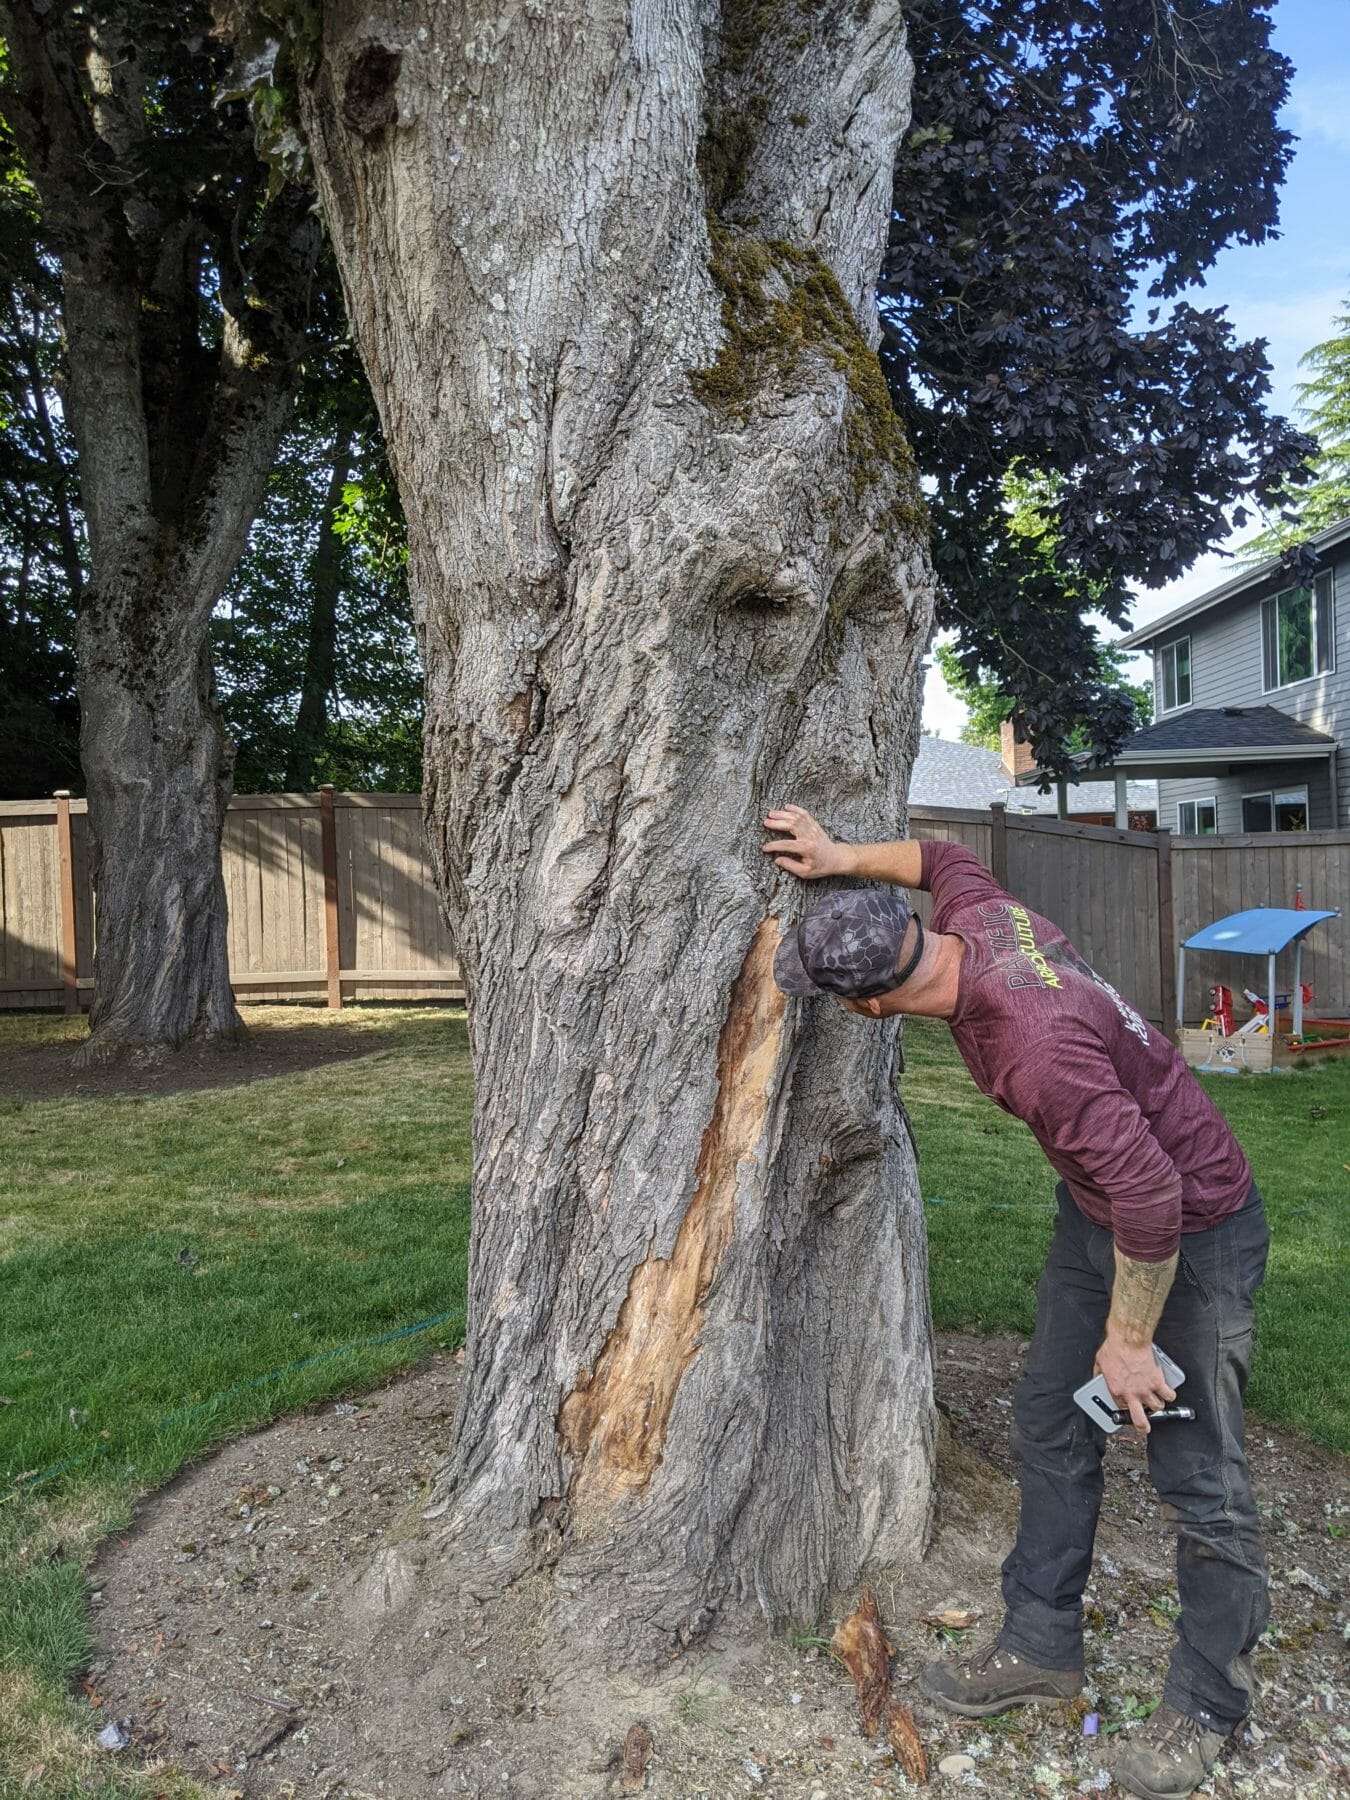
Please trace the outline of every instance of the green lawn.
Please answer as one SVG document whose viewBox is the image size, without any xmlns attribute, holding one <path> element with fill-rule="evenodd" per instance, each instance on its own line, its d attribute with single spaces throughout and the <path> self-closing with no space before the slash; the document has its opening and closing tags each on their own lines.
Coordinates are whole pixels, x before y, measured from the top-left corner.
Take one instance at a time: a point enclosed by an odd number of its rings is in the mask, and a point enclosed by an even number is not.
<svg viewBox="0 0 1350 1800">
<path fill-rule="evenodd" d="M 86 1655 L 83 1563 L 95 1541 L 127 1521 L 136 1491 L 159 1483 L 213 1442 L 295 1405 L 370 1385 L 439 1344 L 459 1342 L 468 1235 L 470 1079 L 464 1014 L 441 1008 L 371 1009 L 334 1015 L 269 1009 L 271 1029 L 300 1018 L 370 1035 L 371 1055 L 245 1086 L 178 1095 L 0 1104 L 0 1797 L 196 1795 L 193 1785 L 145 1784 L 97 1763 L 63 1683 Z M 1345 1333 L 1350 1064 L 1278 1077 L 1211 1078 L 1211 1088 L 1250 1153 L 1270 1207 L 1274 1241 L 1251 1401 L 1255 1409 L 1350 1451 L 1350 1334 Z M 1052 1218 L 1052 1178 L 1028 1132 L 977 1094 L 942 1026 L 910 1024 L 903 1091 L 918 1133 L 937 1326 L 1031 1329 L 1035 1282 Z M 74 1020 L 0 1020 L 8 1042 L 52 1043 L 80 1028 Z M 401 1336 L 405 1328 L 449 1313 L 431 1329 Z M 23 1788 L 24 1774 L 41 1762 L 47 1775 Z"/>
<path fill-rule="evenodd" d="M 98 1537 L 126 1521 L 136 1489 L 158 1484 L 211 1443 L 280 1411 L 330 1394 L 365 1388 L 439 1344 L 460 1342 L 469 1222 L 471 1083 L 463 1012 L 365 1009 L 372 1055 L 250 1085 L 163 1097 L 0 1102 L 0 1484 L 0 1721 L 0 1796 L 16 1791 L 25 1771 L 45 1760 L 50 1777 L 41 1794 L 139 1793 L 136 1783 L 95 1787 L 61 1685 L 85 1654 L 83 1557 Z M 71 1030 L 69 1021 L 46 1018 L 0 1022 L 5 1033 L 47 1043 Z M 453 1316 L 423 1333 L 390 1335 L 447 1311 Z M 311 1027 L 325 1015 L 290 1012 Z"/>
<path fill-rule="evenodd" d="M 1345 1326 L 1350 1256 L 1350 1059 L 1281 1075 L 1201 1077 L 1249 1156 L 1267 1206 L 1273 1240 L 1267 1278 L 1258 1300 L 1258 1350 L 1247 1402 L 1256 1413 L 1289 1424 L 1335 1449 L 1350 1453 L 1350 1335 Z M 1053 1176 L 1029 1131 L 977 1092 L 944 1025 L 913 1020 L 906 1026 L 906 1073 L 900 1085 L 921 1147 L 920 1174 L 930 1246 L 930 1281 L 937 1328 L 1032 1330 L 1036 1282 L 1054 1218 Z"/>
</svg>

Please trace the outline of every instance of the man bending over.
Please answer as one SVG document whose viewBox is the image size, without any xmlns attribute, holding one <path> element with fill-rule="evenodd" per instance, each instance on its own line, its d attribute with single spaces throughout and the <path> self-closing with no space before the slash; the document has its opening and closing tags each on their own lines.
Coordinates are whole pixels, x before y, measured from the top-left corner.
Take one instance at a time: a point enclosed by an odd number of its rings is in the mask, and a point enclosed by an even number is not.
<svg viewBox="0 0 1350 1800">
<path fill-rule="evenodd" d="M 1084 1681 L 1082 1596 L 1092 1560 L 1106 1436 L 1073 1401 L 1073 1392 L 1097 1371 L 1147 1442 L 1151 1480 L 1176 1523 L 1180 1616 L 1161 1706 L 1117 1754 L 1114 1778 L 1144 1800 L 1182 1800 L 1202 1782 L 1251 1704 L 1251 1653 L 1268 1621 L 1267 1572 L 1244 1452 L 1242 1400 L 1252 1354 L 1253 1296 L 1264 1275 L 1269 1238 L 1262 1203 L 1242 1148 L 1175 1048 L 1082 959 L 1055 924 L 1019 905 L 964 846 L 941 843 L 838 844 L 800 807 L 770 812 L 765 854 L 799 878 L 848 877 L 931 892 L 934 907 L 927 932 L 900 895 L 880 886 L 831 891 L 783 936 L 774 969 L 779 988 L 799 998 L 833 997 L 865 1019 L 907 1014 L 945 1019 L 979 1089 L 1029 1126 L 1059 1177 L 1054 1235 L 1037 1293 L 1036 1328 L 1013 1406 L 1022 1509 L 1015 1543 L 1002 1569 L 1005 1618 L 997 1638 L 967 1659 L 932 1664 L 919 1678 L 923 1693 L 950 1712 L 981 1718 L 1021 1703 L 1072 1698 Z M 1150 1427 L 1148 1415 L 1176 1398 L 1152 1352 L 1154 1340 L 1183 1371 L 1194 1420 Z"/>
</svg>

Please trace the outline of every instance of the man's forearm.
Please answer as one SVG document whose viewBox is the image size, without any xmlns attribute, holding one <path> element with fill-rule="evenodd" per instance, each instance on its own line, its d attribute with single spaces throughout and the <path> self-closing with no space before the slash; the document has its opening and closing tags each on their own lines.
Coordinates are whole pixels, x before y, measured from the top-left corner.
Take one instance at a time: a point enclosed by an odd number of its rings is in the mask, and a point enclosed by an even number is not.
<svg viewBox="0 0 1350 1800">
<path fill-rule="evenodd" d="M 1122 1255 L 1117 1247 L 1115 1255 L 1115 1276 L 1107 1328 L 1108 1334 L 1133 1347 L 1150 1345 L 1177 1271 L 1178 1254 L 1159 1262 L 1136 1261 Z"/>
<path fill-rule="evenodd" d="M 853 877 L 890 883 L 913 889 L 919 887 L 921 878 L 921 844 L 914 840 L 901 840 L 892 842 L 860 845 L 839 843 L 835 846 L 844 864 L 844 872 Z"/>
</svg>

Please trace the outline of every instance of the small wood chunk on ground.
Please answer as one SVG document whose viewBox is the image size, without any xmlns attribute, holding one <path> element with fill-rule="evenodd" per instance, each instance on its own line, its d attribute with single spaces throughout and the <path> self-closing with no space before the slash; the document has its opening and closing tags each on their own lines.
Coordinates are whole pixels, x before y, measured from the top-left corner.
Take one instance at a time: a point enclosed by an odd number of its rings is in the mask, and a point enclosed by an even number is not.
<svg viewBox="0 0 1350 1800">
<path fill-rule="evenodd" d="M 278 1743 L 293 1729 L 305 1721 L 304 1711 L 279 1714 L 265 1721 L 244 1748 L 244 1756 L 251 1761 L 261 1756 Z"/>
<path fill-rule="evenodd" d="M 924 1785 L 928 1779 L 928 1762 L 910 1710 L 898 1701 L 892 1699 L 887 1706 L 885 1714 L 887 1737 L 898 1763 L 908 1777 L 918 1785 Z"/>
<path fill-rule="evenodd" d="M 870 1739 L 875 1735 L 889 1699 L 891 1646 L 885 1634 L 872 1589 L 864 1588 L 856 1611 L 840 1623 L 831 1640 L 831 1647 L 843 1662 L 854 1682 L 859 1698 L 863 1734 Z"/>
<path fill-rule="evenodd" d="M 981 1615 L 977 1610 L 953 1607 L 919 1614 L 920 1622 L 936 1627 L 954 1630 L 968 1630 L 977 1623 Z"/>
<path fill-rule="evenodd" d="M 649 1730 L 639 1721 L 630 1726 L 625 1738 L 623 1749 L 620 1782 L 620 1791 L 626 1794 L 639 1792 L 645 1787 L 647 1766 L 653 1753 L 653 1740 Z"/>
</svg>

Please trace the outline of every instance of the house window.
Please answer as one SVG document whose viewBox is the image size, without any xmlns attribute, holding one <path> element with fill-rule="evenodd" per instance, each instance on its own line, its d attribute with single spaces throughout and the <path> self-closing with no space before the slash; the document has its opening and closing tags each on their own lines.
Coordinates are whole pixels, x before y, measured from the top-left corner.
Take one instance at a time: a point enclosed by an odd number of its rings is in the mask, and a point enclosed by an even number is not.
<svg viewBox="0 0 1350 1800">
<path fill-rule="evenodd" d="M 1331 670 L 1334 660 L 1333 598 L 1331 576 L 1329 571 L 1317 577 L 1311 588 L 1301 586 L 1287 590 L 1262 602 L 1263 687 L 1266 692 L 1301 681 Z"/>
<path fill-rule="evenodd" d="M 1284 792 L 1271 792 L 1244 796 L 1242 802 L 1242 820 L 1244 832 L 1300 832 L 1309 830 L 1309 813 L 1308 790 L 1304 787 Z"/>
<path fill-rule="evenodd" d="M 1197 800 L 1179 802 L 1177 809 L 1177 830 L 1179 835 L 1217 835 L 1217 803 L 1214 797 Z"/>
<path fill-rule="evenodd" d="M 1167 645 L 1158 652 L 1156 689 L 1157 707 L 1160 713 L 1173 711 L 1191 704 L 1190 638 L 1186 637 Z"/>
</svg>

